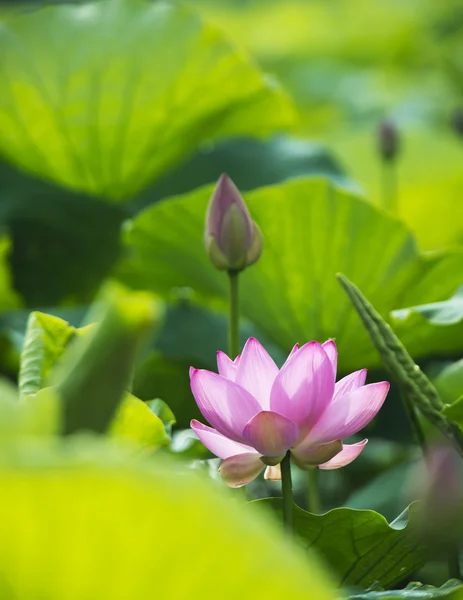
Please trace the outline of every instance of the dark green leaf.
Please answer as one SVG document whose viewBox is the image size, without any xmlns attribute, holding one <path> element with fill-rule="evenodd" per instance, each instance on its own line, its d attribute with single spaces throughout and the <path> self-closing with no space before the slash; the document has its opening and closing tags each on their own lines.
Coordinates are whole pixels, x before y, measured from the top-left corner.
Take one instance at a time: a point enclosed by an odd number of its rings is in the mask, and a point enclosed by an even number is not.
<svg viewBox="0 0 463 600">
<path fill-rule="evenodd" d="M 323 175 L 339 182 L 345 182 L 346 178 L 339 164 L 327 149 L 313 142 L 295 138 L 278 136 L 267 140 L 248 138 L 233 139 L 200 148 L 192 158 L 145 190 L 135 201 L 135 206 L 140 208 L 167 197 L 191 191 L 203 185 L 216 182 L 222 173 L 226 172 L 240 189 L 244 191 L 280 182 L 294 177 Z"/>
<path fill-rule="evenodd" d="M 9 262 L 11 251 L 11 241 L 6 235 L 0 235 L 0 311 L 16 309 L 22 305 L 22 301 L 19 294 L 16 292 Z M 0 223 L 0 231 L 2 231 L 1 222 Z"/>
<path fill-rule="evenodd" d="M 211 368 L 216 368 L 216 355 L 218 350 L 227 351 L 227 332 L 228 318 L 226 314 L 211 309 L 207 309 L 193 302 L 186 300 L 181 300 L 167 304 L 164 317 L 155 341 L 155 348 L 167 358 L 195 359 L 202 364 L 207 364 Z M 261 335 L 252 324 L 245 320 L 240 323 L 240 340 L 242 344 L 251 336 L 258 336 L 266 346 L 267 349 L 277 363 L 282 365 L 286 358 L 285 354 Z"/>
<path fill-rule="evenodd" d="M 192 418 L 201 418 L 201 414 L 195 402 L 190 389 L 189 371 L 192 361 L 183 359 L 165 358 L 158 352 L 152 352 L 138 367 L 135 373 L 132 391 L 138 397 L 146 401 L 155 396 L 163 397 L 176 417 L 178 427 L 187 428 Z M 197 362 L 198 369 L 207 366 Z"/>
<path fill-rule="evenodd" d="M 123 206 L 112 205 L 99 199 L 76 193 L 22 173 L 0 162 L 0 225 L 8 229 L 11 239 L 11 250 L 9 258 L 15 288 L 20 292 L 29 306 L 52 306 L 60 302 L 89 302 L 118 256 L 120 248 L 120 227 L 127 214 Z"/>
<path fill-rule="evenodd" d="M 314 515 L 295 506 L 295 527 L 296 535 L 307 550 L 314 549 L 323 557 L 336 575 L 339 585 L 344 586 L 358 586 L 366 588 L 376 582 L 385 587 L 389 587 L 404 579 L 426 562 L 426 550 L 418 540 L 413 521 L 418 506 L 413 504 L 389 525 L 383 516 L 373 511 L 343 508 L 335 509 L 323 515 Z M 281 510 L 281 499 L 266 499 L 253 502 L 256 505 Z"/>
</svg>

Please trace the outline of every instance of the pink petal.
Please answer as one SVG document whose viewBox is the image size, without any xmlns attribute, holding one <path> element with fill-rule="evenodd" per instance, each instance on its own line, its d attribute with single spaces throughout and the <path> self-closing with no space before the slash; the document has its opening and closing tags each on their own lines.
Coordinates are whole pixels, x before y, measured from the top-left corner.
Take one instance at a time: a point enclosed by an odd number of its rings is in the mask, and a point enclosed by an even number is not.
<svg viewBox="0 0 463 600">
<path fill-rule="evenodd" d="M 289 362 L 299 350 L 299 345 L 297 342 L 293 347 L 287 358 L 285 362 L 285 364 Z"/>
<path fill-rule="evenodd" d="M 280 464 L 278 464 L 274 466 L 267 466 L 267 467 L 264 474 L 264 478 L 265 480 L 276 481 L 281 481 L 281 469 Z"/>
<path fill-rule="evenodd" d="M 322 416 L 304 441 L 314 444 L 320 444 L 339 439 L 343 440 L 360 431 L 374 418 L 384 402 L 389 389 L 389 382 L 380 382 L 357 388 L 346 394 L 337 397 L 331 402 Z"/>
<path fill-rule="evenodd" d="M 217 351 L 217 359 L 218 373 L 223 377 L 231 381 L 235 381 L 238 364 L 237 362 L 230 359 L 227 354 L 221 351 Z M 236 360 L 238 360 L 238 356 Z"/>
<path fill-rule="evenodd" d="M 291 357 L 298 351 L 299 347 L 299 343 L 296 343 L 293 347 L 289 355 L 288 356 L 288 360 Z"/>
<path fill-rule="evenodd" d="M 333 458 L 325 463 L 320 465 L 319 468 L 327 470 L 335 469 L 346 466 L 355 460 L 363 450 L 368 440 L 366 439 L 361 442 L 355 444 L 349 445 L 344 445 L 342 451 Z"/>
<path fill-rule="evenodd" d="M 262 411 L 250 420 L 245 427 L 243 432 L 243 436 L 246 442 L 257 450 L 262 456 L 274 457 L 278 457 L 285 454 L 288 449 L 296 442 L 299 433 L 298 428 L 294 423 L 285 417 L 277 413 L 269 411 Z"/>
<path fill-rule="evenodd" d="M 255 453 L 254 449 L 239 443 L 231 440 L 224 436 L 214 429 L 202 424 L 196 420 L 192 420 L 190 425 L 201 442 L 214 454 L 223 460 L 231 456 L 246 453 Z"/>
<path fill-rule="evenodd" d="M 219 471 L 226 484 L 231 487 L 241 487 L 249 483 L 259 475 L 265 467 L 264 463 L 260 459 L 259 455 L 255 453 L 247 453 L 245 454 L 241 454 L 227 458 L 222 463 Z"/>
<path fill-rule="evenodd" d="M 338 353 L 336 345 L 334 340 L 329 340 L 322 344 L 322 346 L 331 362 L 333 367 L 334 373 L 336 376 L 337 369 Z"/>
<path fill-rule="evenodd" d="M 272 410 L 285 416 L 304 430 L 316 423 L 332 398 L 334 391 L 334 382 L 335 378 L 331 362 L 321 345 L 316 342 L 310 342 L 298 350 L 291 360 L 285 363 L 275 380 L 271 393 L 270 406 Z"/>
<path fill-rule="evenodd" d="M 367 369 L 363 369 L 352 373 L 338 381 L 335 385 L 334 399 L 341 396 L 355 389 L 364 385 L 366 378 L 367 373 Z"/>
<path fill-rule="evenodd" d="M 279 371 L 278 368 L 263 346 L 254 338 L 249 338 L 244 347 L 240 360 L 235 381 L 239 385 L 248 391 L 259 403 L 264 410 L 270 408 L 270 394 L 273 383 Z"/>
<path fill-rule="evenodd" d="M 314 446 L 303 442 L 291 450 L 292 458 L 296 465 L 305 470 L 313 468 L 330 460 L 342 451 L 343 445 L 340 439 L 326 444 Z"/>
<path fill-rule="evenodd" d="M 241 387 L 215 373 L 204 370 L 196 370 L 192 375 L 190 384 L 192 392 L 199 408 L 205 419 L 221 434 L 237 442 L 244 442 L 242 435 L 243 430 L 247 422 L 261 410 L 260 404 L 248 392 Z"/>
</svg>

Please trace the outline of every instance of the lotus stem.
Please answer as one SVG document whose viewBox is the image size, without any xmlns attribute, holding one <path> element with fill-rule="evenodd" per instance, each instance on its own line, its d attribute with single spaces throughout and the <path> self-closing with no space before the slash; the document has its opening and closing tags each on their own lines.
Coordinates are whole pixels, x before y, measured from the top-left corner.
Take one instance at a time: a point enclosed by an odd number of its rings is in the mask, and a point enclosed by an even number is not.
<svg viewBox="0 0 463 600">
<path fill-rule="evenodd" d="M 283 505 L 283 521 L 285 529 L 290 533 L 293 534 L 294 528 L 294 508 L 293 493 L 291 473 L 291 466 L 290 459 L 292 458 L 289 450 L 281 462 L 282 499 Z"/>
<path fill-rule="evenodd" d="M 240 352 L 239 333 L 239 287 L 238 283 L 239 273 L 238 271 L 228 271 L 229 281 L 229 336 L 228 340 L 229 350 L 229 357 L 233 360 L 237 357 Z"/>
</svg>

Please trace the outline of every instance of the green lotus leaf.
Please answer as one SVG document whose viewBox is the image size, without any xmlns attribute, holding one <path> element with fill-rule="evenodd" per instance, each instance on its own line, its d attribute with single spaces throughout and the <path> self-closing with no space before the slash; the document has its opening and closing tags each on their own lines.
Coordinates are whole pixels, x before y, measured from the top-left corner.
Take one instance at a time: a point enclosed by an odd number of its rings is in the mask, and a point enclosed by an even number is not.
<svg viewBox="0 0 463 600">
<path fill-rule="evenodd" d="M 103 0 L 79 5 L 62 5 L 40 8 L 9 18 L 0 27 L 0 153 L 14 164 L 28 171 L 73 188 L 116 200 L 126 199 L 166 172 L 195 149 L 199 142 L 230 135 L 266 134 L 290 124 L 294 116 L 293 106 L 277 84 L 267 78 L 217 30 L 187 8 L 168 3 L 143 0 Z"/>
</svg>

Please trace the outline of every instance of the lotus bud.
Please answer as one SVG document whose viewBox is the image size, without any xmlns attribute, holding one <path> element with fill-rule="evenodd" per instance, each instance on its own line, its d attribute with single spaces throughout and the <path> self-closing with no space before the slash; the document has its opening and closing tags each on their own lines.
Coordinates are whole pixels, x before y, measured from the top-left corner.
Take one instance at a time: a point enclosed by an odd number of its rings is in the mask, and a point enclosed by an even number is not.
<svg viewBox="0 0 463 600">
<path fill-rule="evenodd" d="M 398 131 L 395 125 L 389 121 L 383 121 L 380 125 L 378 131 L 378 143 L 380 155 L 385 162 L 393 161 L 396 157 L 400 148 L 400 141 Z"/>
<path fill-rule="evenodd" d="M 233 182 L 227 175 L 223 174 L 219 179 L 209 204 L 206 219 L 205 244 L 211 261 L 218 270 L 241 271 L 258 260 L 262 251 L 263 243 L 262 233 L 251 217 L 247 207 L 239 191 Z"/>
</svg>

